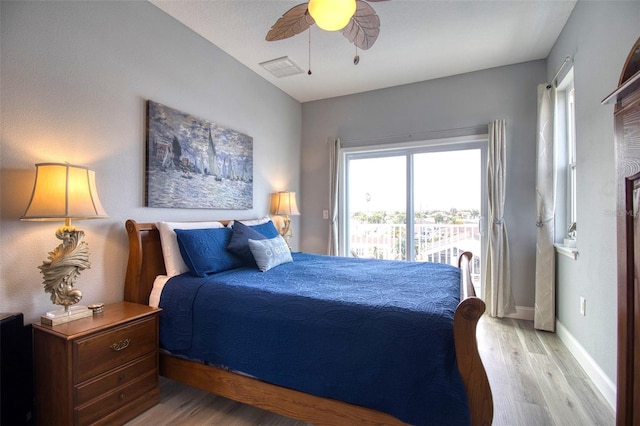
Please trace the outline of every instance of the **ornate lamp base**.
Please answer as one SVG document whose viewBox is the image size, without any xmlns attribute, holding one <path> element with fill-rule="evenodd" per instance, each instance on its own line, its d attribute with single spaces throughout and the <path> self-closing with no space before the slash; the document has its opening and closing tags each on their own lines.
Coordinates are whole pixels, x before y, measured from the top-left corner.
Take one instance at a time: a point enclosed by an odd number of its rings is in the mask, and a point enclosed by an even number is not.
<svg viewBox="0 0 640 426">
<path fill-rule="evenodd" d="M 291 219 L 287 216 L 285 216 L 284 221 L 284 225 L 281 229 L 280 234 L 283 238 L 285 241 L 290 251 L 291 251 L 290 239 L 292 235 L 290 225 Z"/>
<path fill-rule="evenodd" d="M 81 271 L 90 267 L 89 259 L 88 246 L 84 239 L 84 232 L 69 225 L 68 221 L 56 231 L 56 237 L 63 242 L 50 253 L 47 260 L 39 267 L 44 278 L 43 286 L 46 292 L 51 294 L 51 301 L 55 304 L 65 306 L 61 309 L 47 312 L 41 319 L 41 323 L 47 325 L 56 325 L 91 316 L 94 312 L 85 306 L 74 305 L 82 299 L 82 292 L 74 287 L 75 282 Z"/>
<path fill-rule="evenodd" d="M 93 315 L 93 311 L 85 306 L 79 305 L 69 306 L 69 310 L 61 309 L 47 312 L 46 314 L 41 317 L 41 323 L 47 325 L 53 326 L 69 322 L 88 317 Z"/>
</svg>

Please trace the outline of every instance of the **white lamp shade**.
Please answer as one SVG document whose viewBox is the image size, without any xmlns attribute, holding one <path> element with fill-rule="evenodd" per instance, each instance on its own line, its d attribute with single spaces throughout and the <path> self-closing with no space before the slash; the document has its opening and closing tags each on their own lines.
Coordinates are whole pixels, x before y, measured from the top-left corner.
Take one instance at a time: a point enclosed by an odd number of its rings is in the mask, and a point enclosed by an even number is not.
<svg viewBox="0 0 640 426">
<path fill-rule="evenodd" d="M 27 208 L 20 220 L 42 220 L 87 219 L 106 218 L 108 217 L 99 200 L 95 182 L 95 172 L 85 167 L 76 165 L 55 163 L 36 164 L 36 177 L 32 194 Z"/>
<path fill-rule="evenodd" d="M 316 24 L 321 28 L 328 31 L 335 31 L 343 29 L 349 22 L 356 10 L 356 0 L 310 0 L 308 6 L 308 10 L 310 14 L 314 19 Z"/>
<path fill-rule="evenodd" d="M 290 215 L 300 215 L 297 205 L 296 196 L 296 192 L 280 192 L 272 194 L 272 214 L 277 215 L 289 216 Z"/>
</svg>

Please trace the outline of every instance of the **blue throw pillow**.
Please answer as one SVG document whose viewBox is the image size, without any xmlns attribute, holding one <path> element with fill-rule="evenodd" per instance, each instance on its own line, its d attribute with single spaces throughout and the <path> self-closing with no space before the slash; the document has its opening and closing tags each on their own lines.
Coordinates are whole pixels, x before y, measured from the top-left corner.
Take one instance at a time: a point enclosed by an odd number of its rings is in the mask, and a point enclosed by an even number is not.
<svg viewBox="0 0 640 426">
<path fill-rule="evenodd" d="M 277 237 L 269 239 L 255 240 L 249 239 L 248 244 L 260 271 L 265 272 L 276 266 L 293 261 L 290 250 L 285 240 L 279 235 Z"/>
<path fill-rule="evenodd" d="M 246 262 L 251 265 L 255 265 L 254 258 L 249 247 L 248 239 L 259 240 L 267 238 L 267 237 L 258 231 L 252 226 L 247 226 L 240 222 L 236 221 L 233 225 L 233 229 L 230 241 L 227 247 L 227 249 L 242 258 Z"/>
<path fill-rule="evenodd" d="M 211 274 L 243 266 L 242 260 L 234 254 L 226 249 L 231 239 L 232 230 L 228 228 L 217 228 L 215 229 L 195 229 L 191 230 L 175 229 L 180 252 L 186 265 L 192 274 L 200 277 L 204 277 Z"/>
<path fill-rule="evenodd" d="M 256 225 L 250 226 L 250 228 L 258 232 L 263 235 L 268 239 L 276 237 L 280 235 L 272 221 L 265 222 L 267 223 Z M 235 222 L 234 225 L 235 228 Z"/>
</svg>

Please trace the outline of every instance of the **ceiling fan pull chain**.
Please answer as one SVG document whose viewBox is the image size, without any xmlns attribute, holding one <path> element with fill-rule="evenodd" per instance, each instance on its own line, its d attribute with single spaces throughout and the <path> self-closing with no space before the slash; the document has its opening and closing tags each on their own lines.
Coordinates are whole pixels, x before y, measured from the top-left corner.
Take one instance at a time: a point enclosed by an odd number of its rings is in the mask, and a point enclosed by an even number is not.
<svg viewBox="0 0 640 426">
<path fill-rule="evenodd" d="M 358 54 L 358 47 L 359 46 L 355 45 L 355 53 L 356 51 L 353 61 L 354 65 L 358 65 L 360 58 Z"/>
<path fill-rule="evenodd" d="M 311 66 L 311 27 L 309 27 L 308 30 L 308 75 L 312 75 Z"/>
</svg>

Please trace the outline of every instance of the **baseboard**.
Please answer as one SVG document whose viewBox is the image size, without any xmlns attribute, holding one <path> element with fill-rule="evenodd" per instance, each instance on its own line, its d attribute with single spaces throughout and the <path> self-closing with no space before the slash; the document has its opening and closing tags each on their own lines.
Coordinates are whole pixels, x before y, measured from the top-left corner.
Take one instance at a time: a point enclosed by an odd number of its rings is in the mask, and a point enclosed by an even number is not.
<svg viewBox="0 0 640 426">
<path fill-rule="evenodd" d="M 534 310 L 532 307 L 520 306 L 516 306 L 516 313 L 507 315 L 506 317 L 513 319 L 526 320 L 533 321 L 534 319 Z"/>
<path fill-rule="evenodd" d="M 584 348 L 563 325 L 560 321 L 556 321 L 556 331 L 559 337 L 583 369 L 607 402 L 608 402 L 615 413 L 616 410 L 616 385 L 604 372 L 593 359 Z"/>
</svg>

